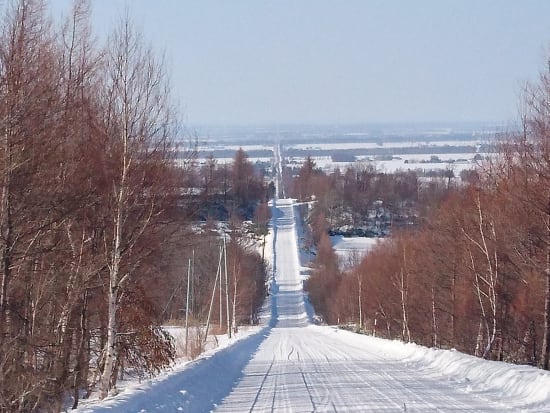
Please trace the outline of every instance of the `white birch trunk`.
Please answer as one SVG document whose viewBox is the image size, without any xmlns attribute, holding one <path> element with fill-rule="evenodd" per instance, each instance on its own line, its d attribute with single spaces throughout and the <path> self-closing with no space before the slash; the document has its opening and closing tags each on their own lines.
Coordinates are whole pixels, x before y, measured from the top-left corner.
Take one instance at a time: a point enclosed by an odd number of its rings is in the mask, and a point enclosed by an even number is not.
<svg viewBox="0 0 550 413">
<path fill-rule="evenodd" d="M 497 336 L 498 328 L 498 309 L 499 297 L 497 291 L 500 282 L 499 269 L 499 262 L 496 248 L 491 252 L 487 237 L 490 236 L 495 243 L 497 238 L 494 222 L 485 223 L 481 201 L 478 195 L 475 201 L 478 214 L 477 230 L 479 237 L 479 241 L 469 234 L 462 227 L 462 231 L 466 238 L 482 256 L 485 262 L 482 270 L 479 269 L 470 246 L 468 249 L 470 258 L 471 268 L 475 277 L 474 283 L 481 313 L 480 328 L 484 327 L 485 334 L 480 331 L 476 345 L 476 355 L 480 355 L 484 358 L 489 356 Z M 485 335 L 486 341 L 484 346 L 478 340 Z M 483 352 L 481 352 L 481 347 L 483 347 Z"/>
<path fill-rule="evenodd" d="M 435 298 L 435 289 L 432 285 L 431 293 L 432 309 L 432 317 L 433 339 L 433 346 L 436 347 L 438 346 L 438 336 L 437 332 L 438 330 L 436 313 Z"/>
<path fill-rule="evenodd" d="M 117 328 L 116 324 L 117 300 L 118 300 L 117 295 L 118 287 L 110 286 L 109 290 L 108 313 L 107 340 L 104 351 L 104 366 L 99 385 L 100 391 L 100 398 L 102 399 L 108 396 L 109 391 L 111 387 L 111 378 L 113 371 L 116 358 L 116 340 Z"/>
</svg>

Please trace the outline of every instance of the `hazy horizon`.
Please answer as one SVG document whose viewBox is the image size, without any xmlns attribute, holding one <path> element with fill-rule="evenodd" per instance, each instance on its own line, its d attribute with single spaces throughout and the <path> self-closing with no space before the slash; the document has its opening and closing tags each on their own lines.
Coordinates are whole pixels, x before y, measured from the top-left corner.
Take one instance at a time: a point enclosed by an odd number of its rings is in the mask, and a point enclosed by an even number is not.
<svg viewBox="0 0 550 413">
<path fill-rule="evenodd" d="M 536 81 L 539 71 L 546 69 L 546 56 L 550 39 L 550 2 L 543 0 L 438 1 L 434 0 L 407 1 L 353 0 L 338 3 L 327 0 L 236 1 L 144 0 L 91 1 L 93 10 L 93 29 L 99 38 L 104 38 L 127 8 L 137 28 L 160 55 L 164 52 L 173 84 L 172 93 L 181 106 L 184 122 L 191 125 L 206 124 L 229 125 L 256 124 L 444 123 L 465 122 L 510 123 L 517 119 L 522 87 L 526 81 Z M 69 12 L 71 0 L 51 0 L 52 15 L 58 17 Z"/>
</svg>

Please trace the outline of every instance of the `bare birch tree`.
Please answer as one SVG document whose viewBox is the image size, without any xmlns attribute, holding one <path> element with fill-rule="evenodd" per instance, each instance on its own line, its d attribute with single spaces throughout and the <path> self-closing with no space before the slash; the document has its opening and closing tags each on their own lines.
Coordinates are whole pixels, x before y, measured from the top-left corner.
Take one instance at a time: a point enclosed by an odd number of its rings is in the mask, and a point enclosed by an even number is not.
<svg viewBox="0 0 550 413">
<path fill-rule="evenodd" d="M 470 264 L 470 269 L 474 276 L 474 287 L 480 310 L 480 327 L 476 347 L 476 355 L 486 358 L 490 355 L 494 345 L 499 327 L 498 322 L 498 314 L 501 298 L 499 294 L 501 283 L 500 263 L 498 251 L 496 244 L 498 240 L 494 216 L 486 212 L 480 194 L 477 192 L 472 195 L 476 214 L 471 229 L 462 227 L 462 232 L 468 243 L 467 248 Z"/>
<path fill-rule="evenodd" d="M 105 109 L 104 122 L 108 169 L 112 172 L 110 179 L 110 192 L 106 198 L 107 206 L 110 216 L 111 229 L 104 234 L 105 258 L 108 269 L 108 284 L 107 296 L 108 306 L 107 339 L 105 344 L 103 373 L 100 382 L 100 397 L 106 397 L 112 384 L 113 369 L 117 358 L 118 309 L 121 296 L 140 264 L 141 257 L 138 252 L 137 244 L 151 228 L 163 209 L 163 202 L 170 189 L 159 173 L 170 164 L 169 136 L 173 121 L 166 76 L 161 65 L 153 54 L 152 50 L 146 47 L 138 34 L 132 31 L 130 19 L 126 17 L 120 24 L 111 38 L 106 52 Z"/>
</svg>

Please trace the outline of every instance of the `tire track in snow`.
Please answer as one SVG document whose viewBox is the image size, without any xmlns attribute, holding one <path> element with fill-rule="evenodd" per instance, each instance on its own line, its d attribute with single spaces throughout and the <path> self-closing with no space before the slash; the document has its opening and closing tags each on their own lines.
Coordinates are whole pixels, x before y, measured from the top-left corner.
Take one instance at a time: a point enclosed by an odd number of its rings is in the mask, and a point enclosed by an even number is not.
<svg viewBox="0 0 550 413">
<path fill-rule="evenodd" d="M 275 362 L 275 358 L 274 357 L 269 367 L 265 373 L 255 398 L 249 411 L 249 413 L 253 411 L 257 403 L 261 393 L 262 392 L 267 379 L 268 378 L 271 371 Z"/>
<path fill-rule="evenodd" d="M 327 405 L 329 401 L 334 412 L 338 412 L 337 406 L 345 406 L 347 411 L 350 407 L 350 397 L 345 397 L 347 392 L 335 391 L 330 391 L 331 386 L 331 373 L 338 371 L 341 377 L 344 376 L 348 377 L 347 383 L 361 383 L 363 391 L 369 389 L 379 396 L 378 400 L 384 400 L 385 410 L 391 406 L 395 407 L 397 411 L 401 411 L 401 405 L 386 395 L 379 389 L 371 385 L 365 377 L 360 375 L 353 365 L 353 361 L 348 352 L 343 349 L 348 346 L 341 343 L 333 343 L 326 340 L 323 344 L 326 351 L 320 359 L 313 351 L 310 355 L 312 361 L 317 365 L 324 365 L 319 370 L 324 372 L 323 377 L 323 381 L 329 391 L 325 394 L 329 400 L 322 404 Z M 345 362 L 337 362 L 338 358 Z M 332 390 L 335 390 L 335 386 L 332 386 Z M 332 359 L 328 356 L 332 354 Z M 343 408 L 339 411 L 345 411 Z"/>
<path fill-rule="evenodd" d="M 294 351 L 294 345 L 293 347 L 292 345 L 291 350 L 287 357 L 287 360 L 290 360 L 292 355 Z"/>
<path fill-rule="evenodd" d="M 305 387 L 307 391 L 312 408 L 312 411 L 316 411 L 316 404 L 313 397 L 311 388 L 307 381 L 303 370 L 301 366 L 300 365 L 299 371 L 300 369 L 300 374 L 303 381 Z"/>
</svg>

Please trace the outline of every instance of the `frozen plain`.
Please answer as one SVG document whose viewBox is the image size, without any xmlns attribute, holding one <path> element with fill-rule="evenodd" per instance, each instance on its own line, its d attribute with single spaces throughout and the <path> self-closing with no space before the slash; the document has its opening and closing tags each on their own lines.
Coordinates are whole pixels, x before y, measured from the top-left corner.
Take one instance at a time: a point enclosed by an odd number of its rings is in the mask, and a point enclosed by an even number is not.
<svg viewBox="0 0 550 413">
<path fill-rule="evenodd" d="M 271 293 L 271 317 L 262 329 L 224 349 L 183 366 L 176 367 L 170 374 L 133 387 L 115 397 L 82 407 L 79 411 L 92 412 L 271 412 L 517 412 L 550 412 L 550 374 L 535 368 L 481 360 L 453 351 L 434 350 L 419 346 L 358 335 L 331 327 L 314 325 L 310 322 L 312 315 L 303 293 L 298 254 L 294 206 L 290 200 L 280 200 L 274 205 L 273 246 L 272 266 L 275 275 Z"/>
</svg>

